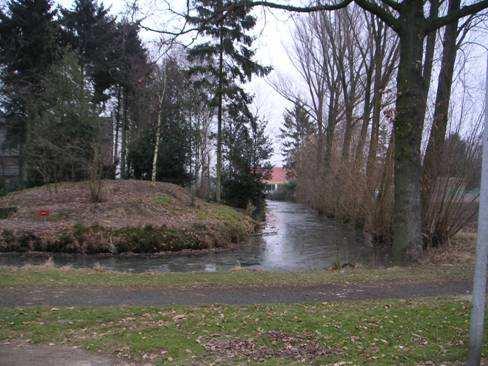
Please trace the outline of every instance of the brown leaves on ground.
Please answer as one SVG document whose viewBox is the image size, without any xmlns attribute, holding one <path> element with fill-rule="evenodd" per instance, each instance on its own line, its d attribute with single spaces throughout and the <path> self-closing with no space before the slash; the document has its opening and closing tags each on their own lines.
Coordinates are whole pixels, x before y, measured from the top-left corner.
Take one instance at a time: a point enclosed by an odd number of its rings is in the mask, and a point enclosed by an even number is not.
<svg viewBox="0 0 488 366">
<path fill-rule="evenodd" d="M 263 333 L 258 333 L 257 339 L 245 339 L 229 338 L 215 335 L 210 339 L 199 338 L 198 341 L 206 350 L 226 359 L 235 359 L 244 358 L 256 361 L 262 361 L 269 358 L 286 358 L 304 362 L 313 360 L 319 357 L 341 354 L 341 350 L 327 347 L 314 340 L 312 336 L 304 334 L 293 335 L 277 331 L 271 331 Z"/>
<path fill-rule="evenodd" d="M 112 242 L 110 230 L 150 227 L 172 230 L 188 240 L 192 240 L 197 237 L 201 248 L 225 247 L 237 242 L 251 233 L 255 226 L 251 218 L 226 206 L 209 203 L 197 198 L 193 199 L 185 188 L 169 183 L 128 180 L 103 180 L 103 202 L 93 203 L 90 199 L 89 188 L 87 182 L 65 183 L 53 184 L 19 191 L 0 198 L 0 208 L 15 207 L 16 209 L 5 219 L 1 219 L 1 228 L 11 236 L 3 241 L 21 240 L 29 243 L 35 241 L 55 242 L 63 232 L 71 235 L 75 225 L 86 228 L 102 228 L 105 230 L 91 230 L 88 239 L 82 239 L 96 246 L 100 243 L 110 246 Z M 2 238 L 2 230 L 0 230 L 0 243 Z M 110 248 L 100 252 L 109 252 Z"/>
<path fill-rule="evenodd" d="M 459 233 L 447 244 L 438 248 L 429 248 L 426 253 L 422 261 L 423 263 L 442 264 L 447 264 L 451 265 L 456 264 L 473 264 L 475 257 L 475 251 L 477 235 L 475 231 L 463 231 Z"/>
<path fill-rule="evenodd" d="M 9 228 L 17 222 L 22 222 L 25 228 L 44 230 L 54 227 L 68 224 L 79 223 L 86 226 L 97 225 L 113 228 L 132 227 L 147 225 L 176 227 L 193 219 L 195 208 L 203 208 L 206 204 L 203 200 L 195 199 L 195 206 L 191 208 L 191 197 L 185 189 L 176 185 L 167 183 L 130 180 L 106 180 L 102 182 L 104 188 L 103 203 L 94 203 L 90 201 L 88 186 L 86 182 L 54 184 L 18 191 L 0 199 L 0 207 L 17 207 L 17 212 L 6 220 L 2 220 L 2 227 Z M 39 217 L 38 212 L 42 210 L 49 212 L 49 217 Z"/>
</svg>

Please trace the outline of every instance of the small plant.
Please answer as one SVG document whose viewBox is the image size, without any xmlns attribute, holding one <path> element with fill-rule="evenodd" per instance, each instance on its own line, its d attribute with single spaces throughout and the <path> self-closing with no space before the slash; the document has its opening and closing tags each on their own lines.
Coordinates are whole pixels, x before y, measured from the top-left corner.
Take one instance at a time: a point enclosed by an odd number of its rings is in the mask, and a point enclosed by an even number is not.
<svg viewBox="0 0 488 366">
<path fill-rule="evenodd" d="M 17 207 L 3 207 L 5 208 L 0 208 L 0 219 L 8 219 L 10 216 L 11 215 L 17 211 Z"/>
<path fill-rule="evenodd" d="M 15 235 L 14 234 L 11 230 L 4 229 L 1 234 L 0 237 L 0 252 L 5 252 L 16 251 Z"/>
<path fill-rule="evenodd" d="M 340 257 L 337 255 L 335 258 L 334 262 L 330 268 L 331 270 L 336 271 L 340 271 L 342 268 L 342 263 Z"/>
<path fill-rule="evenodd" d="M 7 187 L 6 183 L 4 179 L 0 179 L 0 197 L 6 196 L 8 193 Z"/>
<path fill-rule="evenodd" d="M 156 204 L 162 205 L 166 205 L 171 203 L 171 198 L 169 196 L 165 195 L 159 195 L 161 196 L 157 196 L 154 200 Z"/>
<path fill-rule="evenodd" d="M 93 203 L 97 203 L 102 202 L 103 198 L 103 183 L 102 179 L 103 171 L 103 161 L 100 143 L 94 143 L 92 147 L 93 155 L 92 153 L 92 158 L 89 162 L 88 167 L 88 171 L 89 181 L 88 181 L 90 193 L 90 198 Z"/>
</svg>

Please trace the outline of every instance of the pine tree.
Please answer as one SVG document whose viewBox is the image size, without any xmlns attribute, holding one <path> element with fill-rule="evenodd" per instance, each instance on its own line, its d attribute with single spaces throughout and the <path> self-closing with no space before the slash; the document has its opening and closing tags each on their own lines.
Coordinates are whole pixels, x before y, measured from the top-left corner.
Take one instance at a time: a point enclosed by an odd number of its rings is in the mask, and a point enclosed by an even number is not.
<svg viewBox="0 0 488 366">
<path fill-rule="evenodd" d="M 309 115 L 303 103 L 298 99 L 294 104 L 294 108 L 286 110 L 284 116 L 283 125 L 280 129 L 280 138 L 282 141 L 282 153 L 285 160 L 285 168 L 287 169 L 288 173 L 293 175 L 296 167 L 296 159 L 300 149 L 308 137 L 314 134 L 315 129 L 313 124 L 310 120 Z"/>
<path fill-rule="evenodd" d="M 265 123 L 256 116 L 243 109 L 241 103 L 232 103 L 228 109 L 224 131 L 224 150 L 226 161 L 223 171 L 223 197 L 226 202 L 234 206 L 242 208 L 248 208 L 250 204 L 259 210 L 264 202 L 264 193 L 265 185 L 262 179 L 270 173 L 271 167 L 269 160 L 272 153 L 271 143 L 265 132 Z"/>
<path fill-rule="evenodd" d="M 21 179 L 25 181 L 26 177 L 24 149 L 29 118 L 26 108 L 26 97 L 35 100 L 36 95 L 42 95 L 42 80 L 53 64 L 61 57 L 62 51 L 59 26 L 55 20 L 56 11 L 52 9 L 52 2 L 48 0 L 12 0 L 7 5 L 6 10 L 0 12 L 0 51 L 2 106 L 5 115 L 7 130 L 7 144 L 11 147 L 19 148 Z"/>
<path fill-rule="evenodd" d="M 56 11 L 52 9 L 52 4 L 50 0 L 14 0 L 8 3 L 7 12 L 0 12 L 0 63 L 5 67 L 3 78 L 5 84 L 20 82 L 24 84 L 37 84 L 46 72 L 61 55 L 61 48 L 59 42 L 59 27 L 55 20 Z"/>
<path fill-rule="evenodd" d="M 123 19 L 117 26 L 117 37 L 115 41 L 119 48 L 118 58 L 114 63 L 116 71 L 115 75 L 116 81 L 115 95 L 116 101 L 115 124 L 115 141 L 121 141 L 120 151 L 118 151 L 118 146 L 116 143 L 114 154 L 116 160 L 120 157 L 120 170 L 122 178 L 127 178 L 128 174 L 127 163 L 128 154 L 130 153 L 128 144 L 130 123 L 131 107 L 141 104 L 141 93 L 144 89 L 148 77 L 152 72 L 153 65 L 149 63 L 146 49 L 145 49 L 139 36 L 139 29 L 138 25 L 127 20 Z M 152 98 L 149 96 L 143 96 L 143 98 Z"/>
<path fill-rule="evenodd" d="M 42 84 L 44 92 L 42 96 L 31 97 L 26 99 L 26 109 L 29 115 L 29 123 L 26 146 L 26 163 L 31 184 L 46 183 L 73 180 L 82 180 L 87 178 L 93 152 L 101 133 L 101 126 L 102 120 L 99 116 L 96 106 L 92 103 L 93 95 L 86 89 L 82 72 L 76 56 L 71 53 L 66 53 L 61 62 L 53 66 L 48 74 L 43 77 Z"/>
<path fill-rule="evenodd" d="M 222 140 L 223 117 L 225 105 L 234 100 L 249 101 L 249 98 L 237 82 L 244 83 L 250 80 L 253 75 L 263 76 L 270 72 L 270 68 L 262 66 L 253 60 L 255 52 L 252 48 L 253 38 L 248 33 L 256 25 L 256 20 L 250 13 L 250 8 L 242 4 L 232 7 L 236 0 L 195 0 L 194 4 L 196 11 L 196 15 L 188 17 L 188 22 L 196 26 L 202 34 L 210 39 L 192 48 L 187 55 L 194 64 L 190 71 L 201 76 L 196 84 L 213 91 L 213 106 L 217 108 L 217 133 L 216 200 L 220 202 L 221 196 L 222 164 Z"/>
<path fill-rule="evenodd" d="M 144 84 L 137 88 L 130 99 L 129 108 L 134 118 L 131 124 L 130 137 L 128 147 L 127 163 L 129 176 L 139 179 L 151 179 L 153 171 L 154 145 L 157 140 L 157 120 L 160 119 L 159 138 L 156 172 L 156 179 L 183 185 L 190 181 L 189 169 L 191 156 L 191 148 L 190 143 L 193 139 L 191 130 L 189 112 L 190 106 L 193 101 L 188 98 L 188 91 L 191 87 L 186 69 L 179 65 L 176 59 L 170 58 L 165 61 L 165 68 L 156 73 L 165 73 L 165 90 L 162 100 L 158 101 L 161 88 L 160 82 L 157 75 L 146 79 Z"/>
<path fill-rule="evenodd" d="M 83 73 L 93 83 L 95 91 L 94 96 L 96 102 L 105 101 L 109 97 L 103 93 L 116 83 L 117 66 L 117 62 L 120 58 L 120 44 L 118 41 L 115 18 L 109 15 L 108 10 L 103 4 L 99 4 L 94 0 L 76 0 L 74 6 L 73 10 L 63 10 L 62 24 L 65 31 L 65 36 L 73 51 L 78 55 Z"/>
</svg>

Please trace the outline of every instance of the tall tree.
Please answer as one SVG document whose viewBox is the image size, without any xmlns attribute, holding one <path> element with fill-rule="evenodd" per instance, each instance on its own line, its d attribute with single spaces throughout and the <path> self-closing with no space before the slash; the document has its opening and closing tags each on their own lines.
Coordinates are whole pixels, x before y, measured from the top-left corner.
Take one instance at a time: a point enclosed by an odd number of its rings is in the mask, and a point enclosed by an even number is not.
<svg viewBox="0 0 488 366">
<path fill-rule="evenodd" d="M 214 95 L 212 103 L 217 109 L 217 150 L 216 173 L 216 200 L 221 201 L 222 159 L 222 138 L 223 118 L 225 105 L 233 100 L 238 99 L 244 100 L 248 98 L 240 86 L 235 81 L 242 83 L 248 82 L 255 73 L 260 76 L 268 74 L 271 69 L 262 66 L 253 60 L 255 52 L 252 48 L 253 37 L 248 34 L 256 24 L 256 19 L 250 13 L 251 8 L 242 3 L 236 7 L 234 0 L 193 0 L 196 14 L 188 16 L 187 21 L 197 27 L 200 33 L 211 39 L 193 47 L 188 54 L 189 60 L 195 63 L 190 72 L 203 76 L 196 83 L 200 85 L 205 84 L 207 89 L 212 90 Z"/>
<path fill-rule="evenodd" d="M 427 229 L 426 214 L 428 208 L 432 193 L 436 188 L 437 179 L 441 174 L 439 163 L 444 149 L 444 143 L 446 138 L 452 83 L 457 52 L 458 21 L 454 21 L 445 27 L 444 38 L 442 42 L 442 56 L 435 101 L 434 115 L 431 129 L 425 154 L 422 173 L 422 202 L 424 213 L 424 228 L 427 245 L 432 236 L 431 230 Z M 460 0 L 450 0 L 448 5 L 451 12 L 460 8 Z"/>
<path fill-rule="evenodd" d="M 23 180 L 27 179 L 24 167 L 24 150 L 26 139 L 28 119 L 25 103 L 25 98 L 42 94 L 42 80 L 48 72 L 51 67 L 61 56 L 59 28 L 55 20 L 56 11 L 52 9 L 52 2 L 48 0 L 12 0 L 7 5 L 6 9 L 0 12 L 0 53 L 2 97 L 2 107 L 5 112 L 6 122 L 8 129 L 8 141 L 11 146 L 19 147 L 21 156 L 20 170 Z"/>
<path fill-rule="evenodd" d="M 271 168 L 269 161 L 272 151 L 271 143 L 265 133 L 265 124 L 254 115 L 250 113 L 238 103 L 233 103 L 226 114 L 226 122 L 224 130 L 224 150 L 226 158 L 223 171 L 223 197 L 226 202 L 236 207 L 247 208 L 251 205 L 258 210 L 263 205 L 265 185 L 262 178 L 267 176 Z"/>
<path fill-rule="evenodd" d="M 59 64 L 53 66 L 49 73 L 42 78 L 42 84 L 44 92 L 42 96 L 32 96 L 26 99 L 26 107 L 29 117 L 29 124 L 26 148 L 26 161 L 30 179 L 33 184 L 87 179 L 90 165 L 92 160 L 96 142 L 102 133 L 101 125 L 106 119 L 99 118 L 98 111 L 92 101 L 93 96 L 86 88 L 81 70 L 75 55 L 67 53 Z"/>
<path fill-rule="evenodd" d="M 99 102 L 108 99 L 108 96 L 103 93 L 116 83 L 117 62 L 120 54 L 120 43 L 116 42 L 117 36 L 115 18 L 109 15 L 108 9 L 104 7 L 103 3 L 98 4 L 95 0 L 76 0 L 72 10 L 62 10 L 62 23 L 66 32 L 67 41 L 78 56 L 84 74 L 86 74 L 87 79 L 93 83 L 95 91 L 95 101 Z"/>
<path fill-rule="evenodd" d="M 400 1 L 390 0 L 343 0 L 333 4 L 319 3 L 315 5 L 304 6 L 261 0 L 241 0 L 242 6 L 246 8 L 250 6 L 261 6 L 297 12 L 332 11 L 346 7 L 353 1 L 366 11 L 370 12 L 382 20 L 395 31 L 399 38 L 399 60 L 397 80 L 396 110 L 394 128 L 395 151 L 394 183 L 395 191 L 393 221 L 393 259 L 398 262 L 418 259 L 422 252 L 423 245 L 422 234 L 422 212 L 420 196 L 421 157 L 420 151 L 422 134 L 424 125 L 424 106 L 427 86 L 424 78 L 422 65 L 425 36 L 461 18 L 488 8 L 488 0 L 480 0 L 455 10 L 449 9 L 445 15 L 426 15 L 424 2 L 420 0 L 404 0 Z"/>
<path fill-rule="evenodd" d="M 191 157 L 190 142 L 193 138 L 191 134 L 190 121 L 188 113 L 192 101 L 188 99 L 188 90 L 190 86 L 190 80 L 184 67 L 179 64 L 177 59 L 169 58 L 164 61 L 165 85 L 164 93 L 160 94 L 162 84 L 157 71 L 141 81 L 144 85 L 138 85 L 130 95 L 128 107 L 128 111 L 131 116 L 127 131 L 127 162 L 126 177 L 132 177 L 138 179 L 152 179 L 155 146 L 157 142 L 157 151 L 156 180 L 182 184 L 188 183 L 190 179 L 190 161 Z"/>
<path fill-rule="evenodd" d="M 283 127 L 280 128 L 280 138 L 282 141 L 282 153 L 285 160 L 285 167 L 290 174 L 295 174 L 296 163 L 297 155 L 305 141 L 315 133 L 315 127 L 310 119 L 309 114 L 304 105 L 300 100 L 297 100 L 292 108 L 285 111 L 283 122 Z"/>
<path fill-rule="evenodd" d="M 118 58 L 114 63 L 116 71 L 116 79 L 115 96 L 116 102 L 115 113 L 115 141 L 119 142 L 114 145 L 114 157 L 120 168 L 120 176 L 125 179 L 128 175 L 127 168 L 128 143 L 130 122 L 131 116 L 135 118 L 140 113 L 147 115 L 148 110 L 142 110 L 138 108 L 145 101 L 142 99 L 152 100 L 152 97 L 146 93 L 148 91 L 145 84 L 154 71 L 153 65 L 149 62 L 147 52 L 139 36 L 139 26 L 128 19 L 122 19 L 121 23 L 117 23 L 117 29 L 115 43 L 118 44 L 119 50 Z M 131 114 L 131 109 L 136 112 Z"/>
</svg>

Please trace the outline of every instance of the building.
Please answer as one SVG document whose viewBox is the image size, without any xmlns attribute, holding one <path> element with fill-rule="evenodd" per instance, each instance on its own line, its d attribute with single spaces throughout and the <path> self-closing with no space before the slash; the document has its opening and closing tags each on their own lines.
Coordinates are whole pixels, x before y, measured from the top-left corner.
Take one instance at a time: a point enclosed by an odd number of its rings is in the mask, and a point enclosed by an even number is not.
<svg viewBox="0 0 488 366">
<path fill-rule="evenodd" d="M 269 177 L 263 181 L 266 185 L 266 191 L 269 192 L 273 192 L 277 190 L 282 186 L 288 182 L 287 174 L 286 170 L 282 167 L 274 167 L 271 171 Z"/>
</svg>

